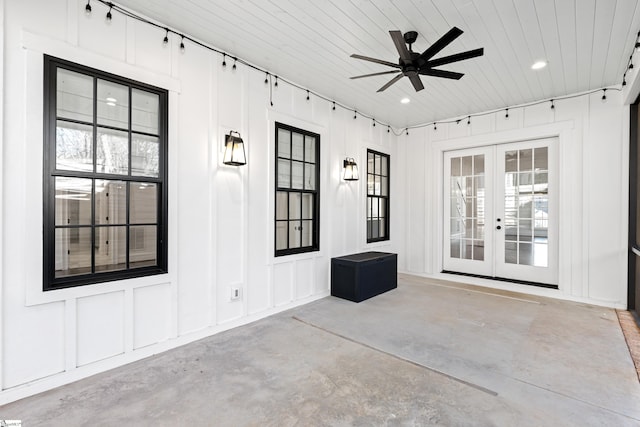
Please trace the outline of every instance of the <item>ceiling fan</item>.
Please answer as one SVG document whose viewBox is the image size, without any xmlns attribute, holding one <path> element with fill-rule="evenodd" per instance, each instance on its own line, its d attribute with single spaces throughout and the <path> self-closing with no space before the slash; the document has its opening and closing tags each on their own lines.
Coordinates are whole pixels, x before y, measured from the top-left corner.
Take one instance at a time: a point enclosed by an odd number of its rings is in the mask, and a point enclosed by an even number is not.
<svg viewBox="0 0 640 427">
<path fill-rule="evenodd" d="M 382 92 L 405 76 L 409 78 L 416 92 L 425 89 L 419 76 L 424 75 L 459 80 L 464 74 L 445 70 L 435 69 L 435 67 L 484 55 L 483 48 L 476 49 L 448 56 L 431 59 L 464 32 L 458 28 L 454 27 L 444 35 L 422 53 L 412 52 L 412 45 L 416 40 L 418 35 L 417 31 L 409 31 L 404 34 L 397 30 L 388 31 L 400 56 L 397 64 L 382 60 L 352 53 L 351 57 L 393 67 L 398 70 L 381 72 L 351 77 L 353 79 L 389 74 L 398 74 L 377 91 Z"/>
</svg>

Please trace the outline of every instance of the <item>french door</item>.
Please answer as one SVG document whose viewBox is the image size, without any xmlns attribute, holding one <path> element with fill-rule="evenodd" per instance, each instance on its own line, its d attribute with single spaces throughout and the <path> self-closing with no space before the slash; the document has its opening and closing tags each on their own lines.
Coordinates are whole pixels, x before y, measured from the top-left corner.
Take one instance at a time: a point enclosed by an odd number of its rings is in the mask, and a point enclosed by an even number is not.
<svg viewBox="0 0 640 427">
<path fill-rule="evenodd" d="M 557 178 L 557 138 L 544 139 L 444 152 L 444 231 L 443 270 L 448 271 L 551 285 L 558 285 L 558 201 Z"/>
</svg>

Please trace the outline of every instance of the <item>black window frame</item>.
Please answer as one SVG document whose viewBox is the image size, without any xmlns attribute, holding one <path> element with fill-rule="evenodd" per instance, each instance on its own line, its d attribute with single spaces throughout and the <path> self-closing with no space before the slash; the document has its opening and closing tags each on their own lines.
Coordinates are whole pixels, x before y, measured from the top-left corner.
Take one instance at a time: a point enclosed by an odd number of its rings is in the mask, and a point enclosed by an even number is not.
<svg viewBox="0 0 640 427">
<path fill-rule="evenodd" d="M 90 67 L 44 54 L 43 117 L 43 266 L 43 291 L 46 291 L 168 273 L 168 90 L 109 73 Z M 91 230 L 91 273 L 55 278 L 55 229 L 65 227 L 55 224 L 55 187 L 56 177 L 83 178 L 92 179 L 92 215 L 91 224 L 82 226 Z M 57 111 L 57 69 L 63 69 L 90 76 L 93 80 L 92 119 L 91 123 L 80 120 L 64 119 L 68 122 L 92 126 L 94 172 L 60 170 L 56 169 L 56 143 Z M 128 153 L 128 171 L 127 175 L 95 172 L 96 159 L 97 119 L 97 98 L 96 93 L 97 79 L 127 86 L 129 94 Z M 96 272 L 95 257 L 95 230 L 100 226 L 95 219 L 95 184 L 96 180 L 114 180 L 126 182 L 126 266 L 124 270 Z M 130 227 L 147 224 L 134 224 L 129 221 L 129 182 L 157 184 L 156 227 L 156 265 L 130 268 Z M 133 89 L 155 94 L 159 96 L 158 125 L 158 159 L 158 177 L 133 175 L 131 171 L 132 143 L 132 134 L 147 135 L 143 132 L 132 130 L 131 112 L 132 108 L 131 96 Z"/>
<path fill-rule="evenodd" d="M 366 214 L 366 227 L 367 243 L 386 241 L 390 240 L 390 183 L 391 167 L 390 156 L 391 155 L 367 148 L 367 185 L 365 210 Z M 379 207 L 377 216 L 378 236 L 380 236 L 380 218 L 384 219 L 384 237 L 372 237 L 372 219 L 374 218 L 369 210 L 370 200 L 375 200 Z M 375 184 L 373 187 L 373 194 L 370 190 L 370 177 L 373 177 L 374 183 L 376 175 L 380 177 L 380 181 L 382 184 L 382 177 L 386 178 L 386 196 L 383 191 L 380 187 L 380 194 L 375 194 Z M 379 156 L 387 162 L 386 175 L 382 175 L 382 171 L 375 170 L 375 156 Z M 374 154 L 374 167 L 372 172 L 370 169 L 369 158 L 370 154 Z M 381 200 L 385 205 L 385 216 L 380 216 L 380 204 Z"/>
<path fill-rule="evenodd" d="M 274 226 L 274 257 L 318 251 L 320 250 L 320 144 L 321 140 L 319 134 L 275 121 L 275 153 L 274 212 L 273 222 Z M 278 134 L 280 129 L 288 130 L 291 134 L 296 133 L 315 138 L 315 151 L 314 155 L 315 161 L 315 181 L 314 190 L 306 189 L 298 189 L 283 187 L 279 187 L 278 170 L 279 164 L 279 160 L 289 160 L 291 169 L 293 161 L 291 158 L 279 158 L 279 138 Z M 287 249 L 277 249 L 277 228 L 278 222 L 291 222 L 289 210 L 290 193 L 311 194 L 313 198 L 312 241 L 310 246 L 303 246 L 292 248 L 289 247 L 290 238 L 289 233 L 289 228 L 287 225 Z M 287 192 L 287 220 L 278 220 L 277 211 L 277 196 L 278 192 Z M 303 183 L 306 169 L 303 165 Z M 293 136 L 289 142 L 291 151 Z M 290 180 L 292 180 L 292 174 L 290 168 Z M 303 164 L 307 163 L 303 158 Z"/>
</svg>

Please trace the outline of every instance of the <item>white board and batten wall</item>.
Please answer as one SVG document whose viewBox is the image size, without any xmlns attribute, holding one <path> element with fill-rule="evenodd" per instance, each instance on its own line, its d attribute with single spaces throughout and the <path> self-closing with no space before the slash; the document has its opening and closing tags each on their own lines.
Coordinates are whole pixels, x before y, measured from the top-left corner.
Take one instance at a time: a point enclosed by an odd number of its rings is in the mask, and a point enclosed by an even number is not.
<svg viewBox="0 0 640 427">
<path fill-rule="evenodd" d="M 264 75 L 239 64 L 236 70 L 221 67 L 221 56 L 187 42 L 185 52 L 179 50 L 179 37 L 172 37 L 168 47 L 161 43 L 165 32 L 115 13 L 111 23 L 105 22 L 106 7 L 92 2 L 93 13 L 87 18 L 82 0 L 41 0 L 25 2 L 0 0 L 4 46 L 4 74 L 0 91 L 6 118 L 0 125 L 2 131 L 2 214 L 1 349 L 0 404 L 5 403 L 169 349 L 328 295 L 331 257 L 373 249 L 399 253 L 404 235 L 402 216 L 404 178 L 397 154 L 396 137 L 382 126 L 373 127 L 368 120 L 352 120 L 353 111 L 333 110 L 330 103 L 283 84 L 274 90 L 272 108 Z M 168 274 L 45 292 L 42 291 L 42 271 L 43 53 L 169 90 Z M 320 252 L 274 258 L 274 137 L 276 121 L 321 134 Z M 391 241 L 367 246 L 365 227 L 366 179 L 350 183 L 342 180 L 342 159 L 354 156 L 364 177 L 367 148 L 391 154 L 391 189 Z M 240 132 L 246 144 L 247 165 L 240 167 L 222 165 L 224 135 L 231 130 Z M 231 288 L 240 288 L 242 297 L 231 301 Z"/>
<path fill-rule="evenodd" d="M 548 102 L 523 108 L 510 108 L 508 119 L 504 110 L 471 119 L 468 125 L 466 118 L 458 123 L 440 124 L 413 131 L 409 136 L 398 138 L 399 156 L 406 159 L 407 179 L 405 218 L 407 233 L 403 270 L 409 273 L 558 298 L 626 309 L 627 295 L 628 147 L 629 107 L 624 105 L 621 92 L 608 90 L 606 103 L 601 101 L 602 92 L 555 101 L 555 108 Z M 546 138 L 557 138 L 559 163 L 559 256 L 558 289 L 548 289 L 439 273 L 443 270 L 443 153 L 458 149 Z"/>
</svg>

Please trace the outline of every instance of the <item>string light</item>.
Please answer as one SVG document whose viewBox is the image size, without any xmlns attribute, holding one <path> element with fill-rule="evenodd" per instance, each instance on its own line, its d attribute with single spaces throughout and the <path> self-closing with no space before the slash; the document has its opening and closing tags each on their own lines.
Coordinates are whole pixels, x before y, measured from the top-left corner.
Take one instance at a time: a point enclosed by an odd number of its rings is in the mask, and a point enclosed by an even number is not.
<svg viewBox="0 0 640 427">
<path fill-rule="evenodd" d="M 309 91 L 307 88 L 307 93 L 306 100 L 308 101 L 310 100 Z"/>
<path fill-rule="evenodd" d="M 355 120 L 357 117 L 357 112 L 358 111 L 354 110 L 354 114 L 353 119 Z"/>
<path fill-rule="evenodd" d="M 87 15 L 87 16 L 91 14 L 92 8 L 90 4 L 90 0 L 87 0 L 87 3 L 85 7 L 85 12 Z"/>
<path fill-rule="evenodd" d="M 509 110 L 510 109 L 506 108 L 505 113 L 505 119 L 509 119 Z"/>
<path fill-rule="evenodd" d="M 275 82 L 274 86 L 277 87 L 278 87 L 278 76 L 275 76 Z"/>
<path fill-rule="evenodd" d="M 626 74 L 624 74 L 623 77 L 622 86 L 626 86 L 627 82 L 626 84 Z"/>
<path fill-rule="evenodd" d="M 388 124 L 387 129 L 387 133 L 390 133 L 390 127 Z"/>
<path fill-rule="evenodd" d="M 183 53 L 185 50 L 184 39 L 184 35 L 181 35 L 180 51 L 181 50 Z"/>
<path fill-rule="evenodd" d="M 433 124 L 433 130 L 436 131 L 437 131 L 437 125 L 435 121 Z"/>
<path fill-rule="evenodd" d="M 632 63 L 633 59 L 633 55 L 630 55 L 629 62 L 629 64 L 628 69 L 630 70 L 634 68 L 633 61 Z"/>
<path fill-rule="evenodd" d="M 166 32 L 163 40 L 163 44 L 166 45 L 168 44 L 169 40 L 168 38 L 169 30 L 170 29 L 166 28 L 165 29 Z"/>
<path fill-rule="evenodd" d="M 268 84 L 268 72 L 265 72 L 265 78 L 264 83 L 267 84 Z"/>
<path fill-rule="evenodd" d="M 375 119 L 372 119 L 372 124 L 374 128 L 376 126 L 376 122 Z"/>
<path fill-rule="evenodd" d="M 112 19 L 112 9 L 113 5 L 112 3 L 108 3 L 109 7 L 109 9 L 106 15 L 106 20 L 110 22 Z"/>
<path fill-rule="evenodd" d="M 551 106 L 550 107 L 552 110 L 555 109 L 554 100 L 552 99 L 549 101 L 551 102 Z"/>
<path fill-rule="evenodd" d="M 470 125 L 471 123 L 470 116 L 468 116 L 467 125 Z"/>
<path fill-rule="evenodd" d="M 408 128 L 406 128 L 406 135 L 408 136 L 409 135 Z"/>
<path fill-rule="evenodd" d="M 334 100 L 333 103 L 332 109 L 334 112 L 336 108 L 336 104 Z"/>
<path fill-rule="evenodd" d="M 236 70 L 237 66 L 236 68 L 236 64 L 237 58 L 236 57 L 232 58 L 234 59 L 234 62 L 232 68 L 234 70 Z"/>
<path fill-rule="evenodd" d="M 225 67 L 226 67 L 226 54 L 223 54 L 223 59 L 222 66 Z"/>
<path fill-rule="evenodd" d="M 606 94 L 606 89 L 603 89 L 603 93 L 602 98 L 601 97 L 602 102 L 606 102 L 607 99 Z"/>
</svg>

